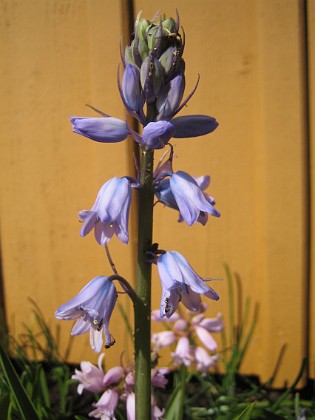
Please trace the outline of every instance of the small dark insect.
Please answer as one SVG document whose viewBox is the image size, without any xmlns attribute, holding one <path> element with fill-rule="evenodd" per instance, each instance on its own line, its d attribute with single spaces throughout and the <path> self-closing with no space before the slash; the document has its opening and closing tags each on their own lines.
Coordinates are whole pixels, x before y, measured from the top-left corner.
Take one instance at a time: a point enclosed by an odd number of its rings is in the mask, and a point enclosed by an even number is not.
<svg viewBox="0 0 315 420">
<path fill-rule="evenodd" d="M 166 298 L 165 301 L 165 313 L 169 313 L 171 309 L 171 306 L 169 305 L 170 301 L 170 298 Z"/>
<path fill-rule="evenodd" d="M 169 31 L 168 29 L 164 28 L 166 30 L 167 34 L 166 36 L 173 39 L 177 42 L 181 43 L 182 41 L 181 35 L 178 33 L 174 33 Z"/>
<path fill-rule="evenodd" d="M 93 323 L 95 326 L 97 331 L 100 331 L 102 327 L 103 323 L 103 319 L 99 320 L 101 321 L 99 323 L 97 319 L 95 319 L 94 318 Z"/>
</svg>

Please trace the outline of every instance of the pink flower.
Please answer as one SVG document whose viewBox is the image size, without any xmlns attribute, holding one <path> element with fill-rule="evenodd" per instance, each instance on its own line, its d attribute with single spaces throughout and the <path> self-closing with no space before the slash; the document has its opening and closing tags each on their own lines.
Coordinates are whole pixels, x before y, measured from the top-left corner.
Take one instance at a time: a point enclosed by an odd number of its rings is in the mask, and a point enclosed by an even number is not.
<svg viewBox="0 0 315 420">
<path fill-rule="evenodd" d="M 91 363 L 87 361 L 83 361 L 80 363 L 81 371 L 75 368 L 75 374 L 71 378 L 80 382 L 77 389 L 77 391 L 80 396 L 85 388 L 88 391 L 97 393 L 103 391 L 104 387 L 103 383 L 104 373 L 102 367 L 102 361 L 105 355 L 103 352 L 98 359 L 98 368 Z"/>
<path fill-rule="evenodd" d="M 122 379 L 124 375 L 124 370 L 122 367 L 118 366 L 119 367 L 115 367 L 108 370 L 103 379 L 103 386 L 106 387 L 107 387 L 113 384 L 119 383 Z"/>
<path fill-rule="evenodd" d="M 89 417 L 99 418 L 102 420 L 115 420 L 114 412 L 118 404 L 119 398 L 118 392 L 113 389 L 108 389 L 110 390 L 105 391 L 97 403 L 92 404 L 96 409 L 89 413 Z"/>
<path fill-rule="evenodd" d="M 190 365 L 192 361 L 192 357 L 190 353 L 190 344 L 188 339 L 185 335 L 178 340 L 178 341 L 175 352 L 171 353 L 171 355 L 174 359 L 175 364 L 183 364 L 187 366 L 189 366 Z"/>
<path fill-rule="evenodd" d="M 127 415 L 127 420 L 136 420 L 135 411 L 135 394 L 132 392 L 127 395 L 126 403 Z M 155 399 L 153 395 L 151 395 L 151 420 L 159 420 L 163 414 L 165 410 L 160 410 L 156 403 Z"/>
<path fill-rule="evenodd" d="M 187 322 L 184 318 L 181 318 L 179 319 L 175 322 L 173 327 L 175 331 L 179 331 L 177 332 L 183 331 L 188 327 L 188 323 Z"/>
<path fill-rule="evenodd" d="M 197 346 L 194 350 L 194 356 L 198 371 L 205 373 L 208 371 L 209 367 L 215 367 L 217 358 L 216 356 L 212 356 L 202 347 Z"/>
<path fill-rule="evenodd" d="M 217 349 L 217 344 L 216 342 L 210 333 L 205 329 L 204 328 L 197 325 L 194 328 L 197 335 L 200 340 L 204 345 L 206 348 L 212 352 L 216 351 Z"/>
<path fill-rule="evenodd" d="M 170 345 L 176 341 L 176 336 L 174 332 L 170 331 L 161 331 L 163 332 L 153 334 L 152 337 L 152 342 L 154 345 L 156 350 L 158 350 L 163 347 L 169 346 Z"/>
<path fill-rule="evenodd" d="M 192 327 L 196 333 L 199 339 L 204 345 L 207 349 L 213 352 L 217 350 L 217 343 L 209 332 L 218 332 L 222 331 L 223 327 L 223 321 L 221 313 L 218 314 L 216 318 L 205 318 L 203 313 L 193 316 L 191 323 L 192 323 Z"/>
<path fill-rule="evenodd" d="M 223 330 L 224 324 L 223 326 L 223 321 L 222 314 L 220 313 L 218 313 L 217 317 L 213 318 L 204 318 L 200 321 L 199 325 L 207 330 L 207 331 L 212 332 L 220 332 Z"/>
<path fill-rule="evenodd" d="M 127 420 L 136 420 L 135 411 L 135 394 L 132 392 L 127 395 L 126 404 L 127 416 Z"/>
<path fill-rule="evenodd" d="M 152 385 L 156 386 L 156 387 L 164 389 L 168 382 L 167 378 L 164 376 L 167 375 L 170 371 L 170 369 L 165 367 L 166 368 L 157 368 L 151 369 L 151 379 Z"/>
<path fill-rule="evenodd" d="M 192 311 L 187 311 L 189 316 L 185 317 L 183 313 L 178 314 L 173 323 L 167 326 L 171 329 L 153 335 L 155 346 L 155 350 L 172 344 L 177 340 L 177 346 L 175 352 L 171 353 L 174 365 L 183 364 L 188 366 L 195 361 L 198 370 L 204 371 L 211 367 L 215 366 L 216 360 L 219 358 L 214 354 L 217 350 L 217 344 L 211 333 L 223 331 L 223 319 L 221 313 L 218 313 L 217 317 L 213 318 L 206 318 L 205 313 L 207 306 L 203 302 L 200 306 L 200 311 L 197 315 Z M 165 323 L 165 318 L 161 318 L 156 311 L 155 315 L 151 319 Z M 197 346 L 197 339 L 203 344 L 204 348 Z"/>
</svg>

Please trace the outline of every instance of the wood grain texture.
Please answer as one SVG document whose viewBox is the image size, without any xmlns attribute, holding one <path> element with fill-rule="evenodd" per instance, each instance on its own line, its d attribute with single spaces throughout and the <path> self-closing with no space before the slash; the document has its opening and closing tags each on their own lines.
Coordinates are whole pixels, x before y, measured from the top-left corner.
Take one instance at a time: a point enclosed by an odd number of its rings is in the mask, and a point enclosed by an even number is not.
<svg viewBox="0 0 315 420">
<path fill-rule="evenodd" d="M 314 148 L 315 142 L 315 1 L 308 1 L 307 25 L 308 27 L 308 65 L 309 87 L 309 118 L 310 152 L 311 200 L 311 227 L 311 270 L 310 299 L 310 361 L 309 365 L 312 379 L 315 377 L 315 263 L 315 225 L 314 221 L 315 211 L 315 146 Z"/>
</svg>

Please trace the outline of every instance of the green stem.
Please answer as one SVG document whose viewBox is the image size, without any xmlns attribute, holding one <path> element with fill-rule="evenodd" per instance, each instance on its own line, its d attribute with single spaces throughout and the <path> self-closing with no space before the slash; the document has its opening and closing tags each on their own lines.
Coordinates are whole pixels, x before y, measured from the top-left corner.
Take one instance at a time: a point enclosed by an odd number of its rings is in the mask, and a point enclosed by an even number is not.
<svg viewBox="0 0 315 420">
<path fill-rule="evenodd" d="M 152 244 L 153 218 L 153 203 L 154 199 L 153 176 L 153 150 L 147 151 L 141 149 L 140 172 L 140 177 L 141 187 L 139 191 L 138 218 L 138 261 L 136 291 L 138 298 L 134 301 L 135 324 L 135 383 L 136 405 L 136 419 L 141 420 L 151 419 L 151 321 L 151 264 L 147 262 L 145 253 Z"/>
</svg>

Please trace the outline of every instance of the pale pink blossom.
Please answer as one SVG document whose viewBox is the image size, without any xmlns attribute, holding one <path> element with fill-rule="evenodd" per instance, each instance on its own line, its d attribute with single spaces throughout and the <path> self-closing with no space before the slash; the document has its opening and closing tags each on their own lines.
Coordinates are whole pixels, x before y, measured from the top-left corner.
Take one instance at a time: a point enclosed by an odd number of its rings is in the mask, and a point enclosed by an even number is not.
<svg viewBox="0 0 315 420">
<path fill-rule="evenodd" d="M 155 334 L 157 335 L 154 338 L 155 347 L 156 351 L 160 348 L 177 342 L 177 347 L 175 352 L 171 353 L 174 359 L 173 363 L 177 365 L 182 363 L 188 366 L 195 361 L 200 367 L 202 363 L 200 360 L 196 361 L 192 356 L 194 354 L 196 346 L 198 346 L 202 343 L 205 348 L 203 354 L 206 352 L 208 358 L 212 357 L 210 364 L 210 359 L 204 364 L 209 366 L 214 366 L 217 359 L 212 353 L 217 352 L 217 343 L 211 333 L 214 332 L 220 332 L 223 328 L 223 319 L 220 312 L 215 318 L 205 318 L 205 312 L 208 306 L 203 302 L 200 307 L 200 311 L 197 315 L 192 311 L 187 311 L 188 315 L 186 318 L 183 313 L 179 313 L 177 318 L 174 323 L 167 325 L 172 329 Z M 165 322 L 164 318 L 158 317 L 157 312 L 153 319 L 158 321 Z M 198 349 L 197 356 L 200 352 Z M 199 344 L 196 343 L 198 339 Z"/>
<path fill-rule="evenodd" d="M 188 327 L 188 323 L 187 322 L 184 318 L 182 318 L 178 319 L 174 324 L 174 327 L 173 327 L 175 331 L 183 331 Z"/>
<path fill-rule="evenodd" d="M 151 369 L 151 379 L 152 385 L 156 386 L 156 387 L 164 389 L 168 382 L 167 378 L 164 376 L 167 375 L 170 371 L 170 369 L 165 367 L 163 368 L 155 368 Z"/>
<path fill-rule="evenodd" d="M 158 350 L 163 347 L 169 346 L 170 345 L 176 341 L 176 336 L 174 332 L 172 331 L 161 331 L 163 332 L 156 333 L 152 335 L 152 342 L 154 345 L 156 350 Z"/>
<path fill-rule="evenodd" d="M 124 370 L 122 367 L 118 366 L 119 367 L 115 367 L 108 370 L 103 379 L 103 386 L 106 387 L 113 384 L 118 383 L 121 381 L 124 375 Z"/>
<path fill-rule="evenodd" d="M 223 323 L 223 318 L 221 313 L 218 313 L 217 317 L 213 318 L 205 318 L 200 321 L 199 325 L 206 329 L 207 331 L 212 332 L 220 332 L 222 331 L 224 326 Z"/>
<path fill-rule="evenodd" d="M 201 372 L 205 373 L 208 371 L 209 367 L 215 367 L 217 358 L 216 356 L 211 356 L 203 347 L 197 346 L 194 350 L 194 357 L 196 364 L 197 370 Z"/>
<path fill-rule="evenodd" d="M 114 412 L 117 407 L 119 399 L 118 393 L 114 389 L 110 389 L 105 391 L 97 403 L 93 403 L 93 405 L 96 409 L 89 413 L 89 417 L 98 418 L 102 420 L 115 420 Z"/>
<path fill-rule="evenodd" d="M 213 332 L 219 332 L 223 330 L 223 321 L 222 314 L 218 313 L 217 317 L 213 318 L 205 318 L 204 313 L 200 313 L 192 318 L 191 323 L 191 327 L 196 333 L 198 337 L 207 349 L 213 352 L 217 350 L 217 344 L 215 340 L 210 333 Z"/>
<path fill-rule="evenodd" d="M 189 366 L 190 365 L 192 361 L 192 357 L 190 353 L 190 345 L 189 340 L 186 336 L 182 336 L 184 337 L 179 338 L 176 348 L 175 352 L 172 352 L 171 355 L 174 359 L 175 364 L 183 364 L 187 366 Z"/>
<path fill-rule="evenodd" d="M 217 349 L 217 344 L 216 342 L 210 333 L 204 328 L 197 325 L 196 326 L 195 324 L 194 329 L 198 337 L 205 347 L 212 352 L 215 352 Z"/>
<path fill-rule="evenodd" d="M 127 395 L 126 404 L 127 416 L 127 420 L 136 420 L 135 411 L 135 394 L 132 392 Z M 164 410 L 161 410 L 156 404 L 156 403 L 155 399 L 153 395 L 151 395 L 151 420 L 160 420 L 162 415 L 164 414 Z"/>
<path fill-rule="evenodd" d="M 83 361 L 80 363 L 81 371 L 75 368 L 75 374 L 71 378 L 80 382 L 77 389 L 77 393 L 81 395 L 84 389 L 91 392 L 96 392 L 96 393 L 100 392 L 104 390 L 103 380 L 104 376 L 104 372 L 102 368 L 102 362 L 105 355 L 103 352 L 98 359 L 98 367 L 97 367 L 88 361 Z"/>
<path fill-rule="evenodd" d="M 135 394 L 132 392 L 127 395 L 126 404 L 127 416 L 127 420 L 134 420 L 136 419 L 135 412 Z"/>
</svg>

